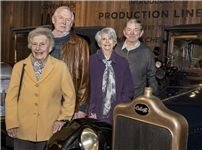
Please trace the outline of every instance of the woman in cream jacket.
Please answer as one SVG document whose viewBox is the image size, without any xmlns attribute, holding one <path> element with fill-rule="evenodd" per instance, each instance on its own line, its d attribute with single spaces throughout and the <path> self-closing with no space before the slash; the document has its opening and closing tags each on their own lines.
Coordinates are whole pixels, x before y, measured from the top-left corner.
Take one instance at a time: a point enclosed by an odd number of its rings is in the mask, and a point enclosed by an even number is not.
<svg viewBox="0 0 202 150">
<path fill-rule="evenodd" d="M 46 28 L 38 28 L 29 33 L 28 40 L 28 46 L 32 52 L 27 58 L 15 64 L 13 69 L 10 83 L 8 91 L 6 98 L 6 126 L 8 135 L 14 138 L 14 150 L 38 150 L 43 149 L 45 145 L 47 140 L 55 133 L 61 129 L 65 122 L 62 120 L 70 120 L 74 112 L 75 104 L 75 92 L 73 84 L 68 69 L 66 65 L 63 61 L 58 60 L 49 55 L 54 46 L 54 39 L 52 34 L 50 30 Z M 24 75 L 22 80 L 22 84 L 18 103 L 17 101 L 18 93 L 22 69 L 23 64 L 25 64 L 24 71 Z M 63 106 L 61 103 L 62 95 L 64 98 Z"/>
</svg>

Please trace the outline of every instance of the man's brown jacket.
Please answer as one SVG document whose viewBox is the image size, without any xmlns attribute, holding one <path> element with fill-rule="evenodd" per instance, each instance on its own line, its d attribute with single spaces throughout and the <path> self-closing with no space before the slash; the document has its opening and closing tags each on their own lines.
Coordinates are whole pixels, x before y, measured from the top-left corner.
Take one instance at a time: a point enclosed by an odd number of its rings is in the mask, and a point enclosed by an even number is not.
<svg viewBox="0 0 202 150">
<path fill-rule="evenodd" d="M 70 39 L 68 42 L 64 43 L 61 44 L 61 60 L 63 60 L 67 65 L 72 78 L 76 93 L 76 99 L 75 112 L 77 112 L 80 110 L 80 106 L 84 103 L 86 104 L 86 109 L 88 108 L 89 104 L 89 85 L 90 87 L 89 80 L 89 47 L 87 42 L 82 38 L 78 36 L 72 31 L 70 31 Z"/>
</svg>

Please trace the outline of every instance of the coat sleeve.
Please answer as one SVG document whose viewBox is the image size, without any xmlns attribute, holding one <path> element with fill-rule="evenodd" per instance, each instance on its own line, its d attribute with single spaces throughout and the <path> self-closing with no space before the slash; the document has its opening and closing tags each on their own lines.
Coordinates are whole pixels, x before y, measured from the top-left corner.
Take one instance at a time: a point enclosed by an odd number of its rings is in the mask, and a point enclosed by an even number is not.
<svg viewBox="0 0 202 150">
<path fill-rule="evenodd" d="M 19 64 L 15 64 L 13 68 L 12 73 L 8 90 L 5 101 L 5 112 L 6 128 L 7 130 L 13 128 L 19 127 L 18 118 L 17 101 L 19 86 L 20 82 L 20 78 L 22 67 L 19 67 L 21 63 Z"/>
<path fill-rule="evenodd" d="M 61 108 L 61 113 L 58 118 L 57 120 L 70 120 L 72 117 L 74 113 L 76 98 L 76 96 L 74 86 L 69 72 L 67 67 L 65 63 L 63 64 L 62 75 L 61 86 L 62 94 L 64 98 L 64 100 L 63 104 Z"/>
<path fill-rule="evenodd" d="M 147 74 L 148 84 L 149 82 L 149 87 L 152 87 L 153 92 L 157 91 L 158 87 L 158 84 L 156 80 L 156 75 L 155 77 L 156 73 L 156 70 L 154 58 L 151 49 L 149 53 L 147 56 L 148 56 Z"/>
<path fill-rule="evenodd" d="M 86 106 L 86 110 L 88 109 L 89 103 L 90 83 L 89 68 L 89 47 L 87 43 L 83 38 L 82 40 L 82 44 L 80 45 L 80 49 L 81 55 L 80 53 L 79 69 L 81 73 L 80 81 L 76 95 L 77 96 L 76 98 L 79 103 L 78 102 L 80 109 L 81 112 L 81 107 Z M 77 113 L 80 110 L 76 110 Z"/>
<path fill-rule="evenodd" d="M 89 116 L 92 114 L 90 113 L 95 113 L 95 105 L 94 98 L 95 90 L 96 92 L 97 88 L 95 88 L 95 86 L 97 83 L 95 82 L 95 78 L 97 82 L 99 78 L 100 77 L 96 75 L 97 71 L 95 68 L 98 68 L 94 66 L 97 66 L 97 64 L 93 56 L 95 55 L 91 55 L 89 59 L 89 63 L 90 79 L 90 98 L 89 102 L 88 113 L 87 115 Z M 97 85 L 96 87 L 98 87 Z"/>
<path fill-rule="evenodd" d="M 124 79 L 123 86 L 121 94 L 121 97 L 124 103 L 129 103 L 133 100 L 134 92 L 134 87 L 132 75 L 130 70 L 128 62 L 127 62 L 125 66 L 125 70 Z"/>
</svg>

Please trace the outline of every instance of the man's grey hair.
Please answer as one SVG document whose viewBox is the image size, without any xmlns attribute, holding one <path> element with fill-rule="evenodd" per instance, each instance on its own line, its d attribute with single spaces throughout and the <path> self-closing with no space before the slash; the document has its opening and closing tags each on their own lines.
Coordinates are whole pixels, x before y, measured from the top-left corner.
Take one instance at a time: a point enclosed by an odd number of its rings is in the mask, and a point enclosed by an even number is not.
<svg viewBox="0 0 202 150">
<path fill-rule="evenodd" d="M 117 36 L 115 30 L 112 28 L 111 28 L 107 27 L 109 28 L 104 28 L 100 31 L 97 32 L 95 36 L 96 42 L 97 40 L 98 45 L 100 45 L 101 37 L 103 34 L 107 35 L 108 37 L 113 38 L 114 44 L 117 44 Z"/>
<path fill-rule="evenodd" d="M 53 49 L 55 45 L 54 37 L 51 30 L 47 28 L 39 27 L 35 29 L 30 32 L 28 36 L 28 48 L 31 49 L 32 45 L 32 41 L 35 36 L 39 36 L 42 35 L 46 36 L 47 39 L 49 44 L 51 47 Z"/>
<path fill-rule="evenodd" d="M 124 27 L 124 31 L 126 27 L 127 27 L 128 23 L 136 23 L 140 25 L 140 31 L 144 30 L 143 29 L 143 26 L 141 22 L 139 20 L 135 19 L 129 19 L 126 23 Z"/>
<path fill-rule="evenodd" d="M 72 19 L 71 17 L 72 21 L 70 22 L 74 23 L 74 14 L 69 7 L 65 6 L 60 6 L 62 7 L 57 8 L 54 13 L 54 17 L 56 17 L 57 16 L 59 11 L 62 10 L 67 9 L 65 10 L 69 10 L 72 15 Z"/>
</svg>

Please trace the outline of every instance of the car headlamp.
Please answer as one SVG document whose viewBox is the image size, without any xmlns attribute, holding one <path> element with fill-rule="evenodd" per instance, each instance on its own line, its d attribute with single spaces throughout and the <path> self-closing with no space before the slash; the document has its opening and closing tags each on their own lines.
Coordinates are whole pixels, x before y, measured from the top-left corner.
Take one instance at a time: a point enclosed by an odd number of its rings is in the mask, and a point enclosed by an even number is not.
<svg viewBox="0 0 202 150">
<path fill-rule="evenodd" d="M 93 130 L 89 128 L 86 128 L 82 131 L 81 136 L 81 144 L 84 149 L 85 150 L 98 150 L 99 146 L 98 136 L 96 134 Z"/>
<path fill-rule="evenodd" d="M 165 71 L 160 68 L 161 69 L 157 69 L 156 74 L 155 76 L 159 79 L 163 79 L 165 76 Z"/>
<path fill-rule="evenodd" d="M 157 60 L 155 64 L 156 68 L 158 68 L 162 67 L 162 62 L 158 61 Z"/>
</svg>

